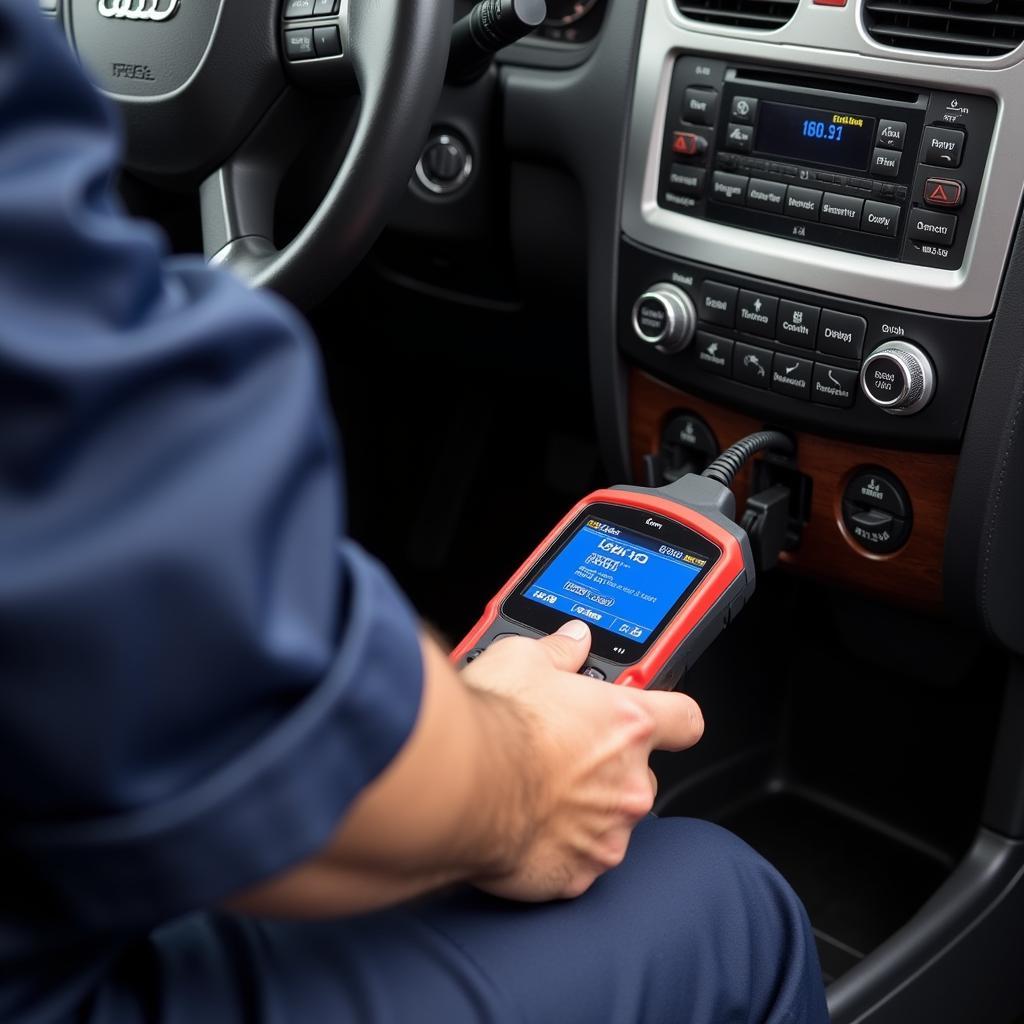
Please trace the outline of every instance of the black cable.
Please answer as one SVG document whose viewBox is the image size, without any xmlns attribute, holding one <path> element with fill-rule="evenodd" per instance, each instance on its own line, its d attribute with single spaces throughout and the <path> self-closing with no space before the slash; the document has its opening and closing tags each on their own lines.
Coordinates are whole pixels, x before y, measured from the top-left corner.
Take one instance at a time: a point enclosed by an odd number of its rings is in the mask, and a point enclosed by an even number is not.
<svg viewBox="0 0 1024 1024">
<path fill-rule="evenodd" d="M 782 455 L 788 456 L 793 454 L 794 446 L 789 437 L 781 432 L 772 430 L 765 430 L 751 434 L 737 442 L 724 451 L 700 475 L 712 479 L 726 487 L 730 487 L 736 475 L 749 458 L 761 450 L 770 449 Z"/>
</svg>

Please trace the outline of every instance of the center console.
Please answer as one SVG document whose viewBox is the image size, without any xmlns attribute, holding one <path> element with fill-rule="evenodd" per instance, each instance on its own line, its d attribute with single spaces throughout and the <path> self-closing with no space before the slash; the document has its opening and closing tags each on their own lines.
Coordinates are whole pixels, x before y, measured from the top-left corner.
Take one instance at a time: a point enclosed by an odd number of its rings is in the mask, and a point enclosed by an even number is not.
<svg viewBox="0 0 1024 1024">
<path fill-rule="evenodd" d="M 1007 102 L 1024 82 L 1013 55 L 988 58 L 900 51 L 870 38 L 859 4 L 801 3 L 769 31 L 760 31 L 756 6 L 739 0 L 726 12 L 651 0 L 643 19 L 627 147 L 616 277 L 615 339 L 629 383 L 630 450 L 635 474 L 650 476 L 666 452 L 687 442 L 668 435 L 688 415 L 705 448 L 730 444 L 739 423 L 788 429 L 814 458 L 816 469 L 806 482 L 802 539 L 783 557 L 791 569 L 936 609 L 942 605 L 942 547 L 956 460 L 973 401 L 1021 198 L 1024 142 L 1018 119 L 1007 116 Z M 851 511 L 850 487 L 865 474 L 884 474 L 905 497 L 897 508 Z"/>
<path fill-rule="evenodd" d="M 787 666 L 780 702 L 799 716 L 819 698 L 824 708 L 848 680 L 851 708 L 883 676 L 879 707 L 906 698 L 905 723 L 916 723 L 930 688 L 969 643 L 957 636 L 920 677 L 922 690 L 902 691 L 913 669 L 893 622 L 914 621 L 913 660 L 932 655 L 952 628 L 947 619 L 951 576 L 967 562 L 1010 563 L 1014 550 L 990 535 L 961 558 L 951 508 L 963 518 L 966 444 L 979 462 L 978 422 L 988 426 L 980 462 L 1012 442 L 1015 404 L 982 405 L 996 364 L 1007 383 L 1021 374 L 1019 302 L 1004 285 L 1017 232 L 1024 179 L 1024 32 L 998 3 L 938 5 L 919 0 L 720 0 L 649 0 L 643 10 L 625 147 L 612 276 L 614 344 L 593 326 L 595 359 L 614 348 L 613 375 L 623 397 L 618 423 L 633 474 L 643 482 L 687 472 L 749 431 L 769 427 L 789 432 L 797 446 L 792 465 L 760 464 L 738 482 L 738 497 L 784 483 L 793 495 L 794 528 L 781 560 L 788 573 L 765 578 L 762 614 L 779 617 L 751 647 L 761 662 Z M 807 889 L 815 899 L 830 866 L 857 862 L 811 910 L 830 987 L 830 1011 L 836 1021 L 1009 1020 L 988 1007 L 953 1008 L 952 949 L 997 903 L 984 884 L 1000 856 L 980 847 L 1000 845 L 982 828 L 968 858 L 955 843 L 934 858 L 923 891 L 869 937 L 828 918 L 835 900 L 849 897 L 879 865 L 878 885 L 895 876 L 901 854 L 866 848 L 860 860 L 849 853 L 854 840 L 872 748 L 842 801 L 844 773 L 864 755 L 862 739 L 838 750 L 838 725 L 823 715 L 805 721 L 822 773 L 803 775 L 793 731 L 768 737 L 769 763 L 753 770 L 737 753 L 742 743 L 707 754 L 710 767 L 680 776 L 667 813 L 707 814 L 763 840 L 764 850 L 801 870 L 809 849 L 819 851 Z M 778 793 L 844 817 L 850 838 L 824 854 L 823 835 L 839 835 L 842 827 L 797 822 Z M 902 758 L 914 724 L 893 738 L 886 785 L 898 785 L 930 756 Z M 922 853 L 926 848 L 893 805 L 871 826 Z M 821 650 L 807 653 L 818 605 L 834 599 L 848 605 L 822 633 Z M 977 486 L 968 500 L 998 508 L 1011 484 L 1005 458 L 990 490 Z M 744 661 L 734 698 L 716 711 L 758 700 L 760 676 Z M 965 830 L 1000 820 L 990 807 L 965 813 Z M 744 804 L 754 823 L 732 820 L 744 786 L 763 795 Z M 710 702 L 732 676 L 728 667 L 703 681 Z M 802 588 L 791 575 L 806 574 L 833 586 Z M 986 990 L 1009 989 L 986 964 Z M 973 944 L 973 964 L 1001 944 Z M 948 684 L 962 694 L 981 685 L 981 678 Z M 613 409 L 615 390 L 599 394 L 599 411 Z M 902 881 L 883 900 L 895 904 L 908 890 Z M 807 596 L 802 610 L 785 603 L 793 592 Z M 1017 357 L 1007 356 L 1007 337 L 1016 337 Z"/>
</svg>

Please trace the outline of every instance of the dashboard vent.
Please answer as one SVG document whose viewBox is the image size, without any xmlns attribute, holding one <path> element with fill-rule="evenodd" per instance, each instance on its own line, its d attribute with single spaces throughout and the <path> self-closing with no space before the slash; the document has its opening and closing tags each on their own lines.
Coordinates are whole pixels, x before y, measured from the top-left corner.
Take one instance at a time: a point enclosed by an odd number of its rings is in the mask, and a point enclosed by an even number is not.
<svg viewBox="0 0 1024 1024">
<path fill-rule="evenodd" d="M 791 19 L 798 6 L 798 0 L 676 0 L 676 5 L 680 13 L 689 19 L 728 26 L 768 31 L 780 28 Z"/>
<path fill-rule="evenodd" d="M 865 0 L 865 29 L 876 41 L 891 47 L 975 57 L 989 57 L 1005 55 L 1024 43 L 1024 0 L 899 0 Z"/>
</svg>

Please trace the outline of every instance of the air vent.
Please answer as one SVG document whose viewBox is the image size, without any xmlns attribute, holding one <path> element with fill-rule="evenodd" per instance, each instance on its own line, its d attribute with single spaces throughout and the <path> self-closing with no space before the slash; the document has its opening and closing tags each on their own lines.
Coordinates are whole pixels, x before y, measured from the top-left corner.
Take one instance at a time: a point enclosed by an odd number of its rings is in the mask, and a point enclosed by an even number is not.
<svg viewBox="0 0 1024 1024">
<path fill-rule="evenodd" d="M 770 31 L 784 26 L 792 17 L 798 7 L 798 0 L 676 0 L 676 5 L 680 13 L 689 19 L 734 27 Z"/>
<path fill-rule="evenodd" d="M 885 45 L 898 48 L 977 57 L 1001 56 L 1013 51 L 1024 42 L 1024 0 L 984 0 L 977 2 L 961 0 L 865 0 L 865 27 L 872 38 Z"/>
</svg>

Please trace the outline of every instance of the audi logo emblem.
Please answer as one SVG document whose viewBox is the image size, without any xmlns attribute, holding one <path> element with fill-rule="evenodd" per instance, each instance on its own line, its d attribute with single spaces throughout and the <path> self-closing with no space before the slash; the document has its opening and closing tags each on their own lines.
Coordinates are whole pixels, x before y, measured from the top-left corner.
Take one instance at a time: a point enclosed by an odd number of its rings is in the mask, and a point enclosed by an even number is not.
<svg viewBox="0 0 1024 1024">
<path fill-rule="evenodd" d="M 160 22 L 169 20 L 176 14 L 180 5 L 180 0 L 98 0 L 98 11 L 101 16 L 108 18 Z"/>
</svg>

